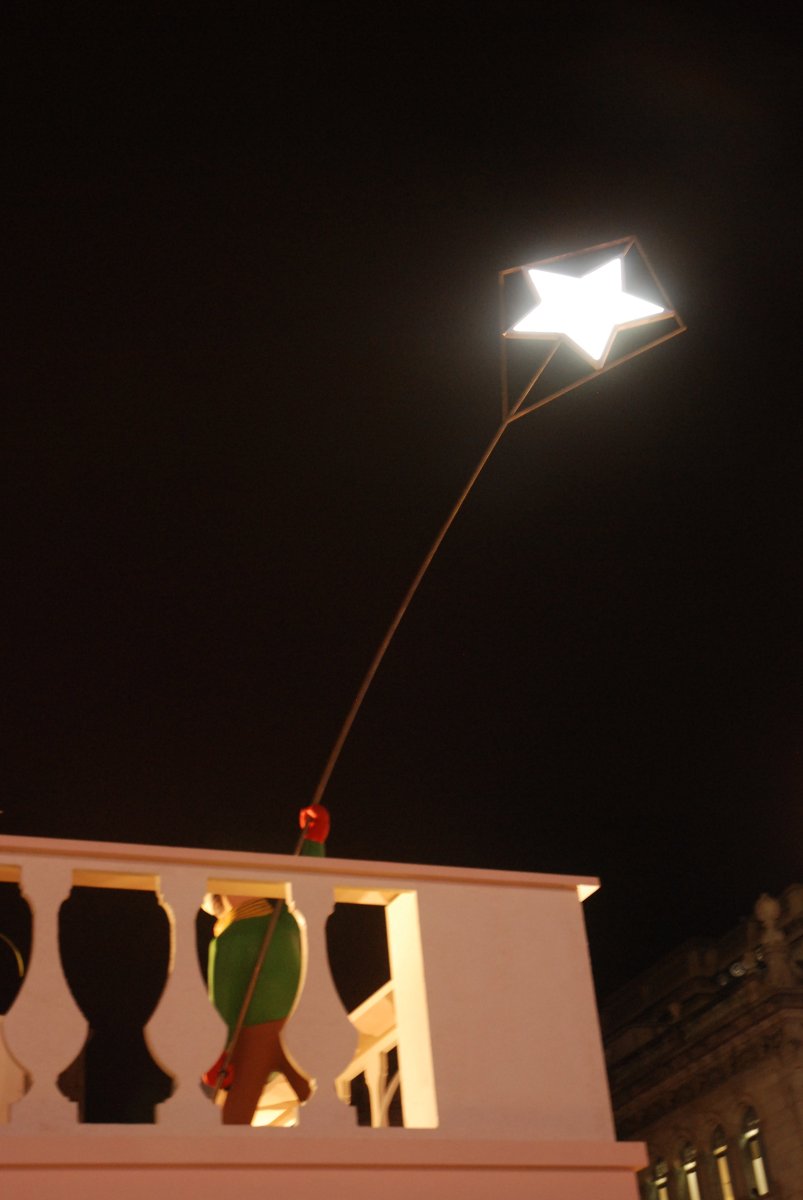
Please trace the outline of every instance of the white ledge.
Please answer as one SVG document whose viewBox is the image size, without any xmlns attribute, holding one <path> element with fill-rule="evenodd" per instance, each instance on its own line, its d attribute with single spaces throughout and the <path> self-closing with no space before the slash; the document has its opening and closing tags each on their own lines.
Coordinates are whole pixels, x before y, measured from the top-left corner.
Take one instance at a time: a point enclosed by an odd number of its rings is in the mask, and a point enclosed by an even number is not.
<svg viewBox="0 0 803 1200">
<path fill-rule="evenodd" d="M 599 879 L 592 877 L 407 863 L 262 853 L 153 845 L 0 835 L 0 855 L 6 858 L 21 855 L 126 863 L 147 861 L 156 864 L 213 867 L 217 870 L 285 871 L 291 861 L 294 874 L 380 879 L 389 881 L 463 883 L 501 887 L 572 890 L 583 900 L 599 889 Z M 4 864 L 0 863 L 0 881 Z"/>
<path fill-rule="evenodd" d="M 372 1130 L 363 1128 L 356 1139 L 302 1137 L 299 1129 L 261 1130 L 221 1127 L 214 1138 L 201 1139 L 160 1132 L 158 1127 L 80 1126 L 75 1135 L 8 1137 L 2 1151 L 3 1166 L 35 1164 L 40 1167 L 103 1165 L 184 1165 L 222 1167 L 267 1165 L 305 1168 L 313 1166 L 362 1167 L 380 1164 L 384 1167 L 445 1166 L 474 1167 L 526 1167 L 549 1169 L 636 1171 L 648 1165 L 644 1143 L 577 1140 L 520 1141 L 493 1139 L 459 1140 L 440 1136 L 438 1131 Z"/>
</svg>

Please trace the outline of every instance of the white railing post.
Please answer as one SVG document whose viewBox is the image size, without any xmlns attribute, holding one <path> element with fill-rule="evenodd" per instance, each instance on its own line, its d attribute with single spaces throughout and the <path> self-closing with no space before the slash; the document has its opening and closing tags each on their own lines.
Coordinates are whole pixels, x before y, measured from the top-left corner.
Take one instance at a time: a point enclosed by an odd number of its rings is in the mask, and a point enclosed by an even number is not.
<svg viewBox="0 0 803 1200">
<path fill-rule="evenodd" d="M 412 891 L 399 893 L 385 908 L 389 958 L 393 988 L 398 1044 L 398 1064 L 401 1080 L 402 1106 L 405 1128 L 435 1128 L 439 1124 L 432 1053 L 417 894 Z"/>
<path fill-rule="evenodd" d="M 357 1038 L 333 983 L 326 948 L 326 922 L 333 909 L 334 900 L 331 879 L 304 877 L 293 883 L 293 894 L 298 916 L 303 918 L 306 927 L 307 963 L 300 1000 L 286 1027 L 284 1042 L 302 1070 L 315 1076 L 316 1092 L 300 1110 L 299 1123 L 305 1132 L 337 1134 L 356 1126 L 356 1111 L 338 1099 L 334 1081 L 345 1069 L 353 1056 Z"/>
<path fill-rule="evenodd" d="M 72 1129 L 78 1122 L 77 1107 L 58 1091 L 57 1076 L 76 1058 L 87 1032 L 85 1019 L 76 1004 L 62 971 L 58 932 L 59 908 L 69 895 L 72 885 L 72 872 L 69 862 L 44 859 L 25 864 L 20 888 L 32 911 L 33 935 L 31 958 L 22 987 L 5 1021 L 7 1044 L 14 1057 L 28 1073 L 32 1081 L 31 1090 L 12 1108 L 11 1123 L 15 1131 L 58 1132 Z"/>
<path fill-rule="evenodd" d="M 158 1125 L 189 1132 L 220 1124 L 220 1111 L 200 1089 L 201 1072 L 210 1067 L 225 1045 L 226 1027 L 209 1001 L 200 971 L 196 946 L 195 922 L 205 889 L 207 872 L 196 868 L 170 867 L 160 871 L 160 899 L 171 921 L 171 966 L 162 997 L 146 1030 L 147 1037 L 160 1064 L 174 1079 L 173 1095 L 156 1110 Z"/>
</svg>

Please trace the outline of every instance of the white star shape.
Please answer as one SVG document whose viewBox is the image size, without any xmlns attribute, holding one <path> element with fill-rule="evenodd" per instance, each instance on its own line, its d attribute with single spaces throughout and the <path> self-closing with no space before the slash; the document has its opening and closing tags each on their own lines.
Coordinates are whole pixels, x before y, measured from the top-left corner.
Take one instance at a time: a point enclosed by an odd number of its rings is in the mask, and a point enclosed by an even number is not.
<svg viewBox="0 0 803 1200">
<path fill-rule="evenodd" d="M 507 331 L 507 335 L 564 337 L 598 368 L 603 366 L 611 347 L 616 331 L 626 326 L 635 325 L 667 311 L 662 307 L 623 290 L 622 258 L 616 257 L 578 278 L 552 271 L 529 268 L 527 273 L 540 303 Z"/>
</svg>

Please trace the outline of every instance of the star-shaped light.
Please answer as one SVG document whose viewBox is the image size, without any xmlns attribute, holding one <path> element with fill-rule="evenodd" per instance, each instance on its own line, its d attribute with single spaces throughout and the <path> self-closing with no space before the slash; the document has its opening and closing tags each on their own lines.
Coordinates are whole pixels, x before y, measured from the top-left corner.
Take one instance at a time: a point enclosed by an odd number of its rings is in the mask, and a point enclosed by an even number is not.
<svg viewBox="0 0 803 1200">
<path fill-rule="evenodd" d="M 642 323 L 667 311 L 660 306 L 623 290 L 622 258 L 616 257 L 580 277 L 571 276 L 548 270 L 529 268 L 527 274 L 540 303 L 508 331 L 506 335 L 564 337 L 597 367 L 603 367 L 617 330 Z"/>
</svg>

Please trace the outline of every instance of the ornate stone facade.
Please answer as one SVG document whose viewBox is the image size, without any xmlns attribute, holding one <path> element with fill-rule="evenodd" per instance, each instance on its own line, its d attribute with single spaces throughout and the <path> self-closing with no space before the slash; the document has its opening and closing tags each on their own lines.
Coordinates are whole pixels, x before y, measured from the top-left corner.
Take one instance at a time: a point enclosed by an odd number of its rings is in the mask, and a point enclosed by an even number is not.
<svg viewBox="0 0 803 1200">
<path fill-rule="evenodd" d="M 644 1200 L 746 1200 L 767 1195 L 780 1200 L 803 1200 L 803 885 L 794 884 L 778 898 L 763 895 L 756 901 L 754 915 L 718 941 L 690 941 L 614 994 L 601 1008 L 601 1021 L 618 1136 L 647 1142 L 651 1166 L 640 1175 Z"/>
</svg>

